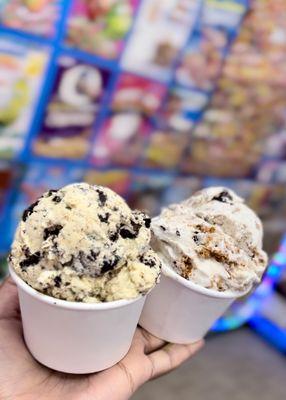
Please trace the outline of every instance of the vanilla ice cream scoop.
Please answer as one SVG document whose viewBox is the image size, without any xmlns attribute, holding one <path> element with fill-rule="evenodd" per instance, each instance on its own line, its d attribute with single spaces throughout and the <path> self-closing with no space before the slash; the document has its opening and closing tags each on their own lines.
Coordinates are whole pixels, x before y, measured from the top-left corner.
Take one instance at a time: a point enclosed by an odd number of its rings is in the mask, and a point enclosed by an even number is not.
<svg viewBox="0 0 286 400">
<path fill-rule="evenodd" d="M 9 258 L 9 263 L 18 275 L 27 283 L 35 289 L 41 292 L 63 300 L 90 302 L 109 301 L 135 298 L 149 291 L 156 283 L 160 270 L 160 259 L 149 246 L 151 235 L 150 227 L 151 219 L 143 213 L 138 211 L 132 211 L 121 197 L 111 190 L 100 186 L 94 186 L 84 183 L 68 185 L 60 190 L 50 190 L 24 211 L 22 219 L 18 227 Z"/>
<path fill-rule="evenodd" d="M 180 275 L 203 287 L 225 292 L 244 293 L 250 290 L 254 285 L 260 281 L 267 264 L 267 255 L 262 249 L 263 229 L 261 221 L 253 211 L 245 204 L 243 199 L 227 188 L 217 187 L 211 187 L 198 192 L 187 200 L 164 209 L 159 216 L 153 219 L 151 226 L 153 233 L 153 247 L 159 254 L 163 262 L 168 264 Z"/>
</svg>

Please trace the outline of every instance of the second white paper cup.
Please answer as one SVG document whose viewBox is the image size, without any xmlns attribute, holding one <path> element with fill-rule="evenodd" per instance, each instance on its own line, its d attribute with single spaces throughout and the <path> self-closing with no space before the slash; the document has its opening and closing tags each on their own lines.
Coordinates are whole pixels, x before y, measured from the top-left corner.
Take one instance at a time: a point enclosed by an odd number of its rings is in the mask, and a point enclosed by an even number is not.
<svg viewBox="0 0 286 400">
<path fill-rule="evenodd" d="M 139 323 L 145 330 L 158 337 L 169 342 L 184 344 L 195 342 L 203 338 L 214 323 L 238 297 L 243 296 L 240 294 L 237 296 L 204 288 L 189 281 L 183 278 L 166 265 L 163 265 L 161 278 L 160 282 L 147 297 Z"/>
<path fill-rule="evenodd" d="M 112 366 L 122 359 L 128 351 L 145 301 L 145 296 L 132 300 L 122 300 L 105 303 L 79 303 L 60 300 L 40 293 L 29 286 L 10 267 L 10 274 L 17 285 L 21 311 L 25 341 L 32 355 L 41 363 L 53 369 L 64 372 L 80 374 L 97 372 Z"/>
</svg>

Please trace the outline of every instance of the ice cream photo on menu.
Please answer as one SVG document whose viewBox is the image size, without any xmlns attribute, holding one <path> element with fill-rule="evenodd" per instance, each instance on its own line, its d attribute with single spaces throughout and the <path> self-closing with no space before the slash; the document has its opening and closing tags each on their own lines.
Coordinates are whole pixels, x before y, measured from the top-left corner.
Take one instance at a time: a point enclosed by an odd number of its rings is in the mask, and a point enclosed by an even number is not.
<svg viewBox="0 0 286 400">
<path fill-rule="evenodd" d="M 285 398 L 286 352 L 286 3 L 282 0 L 0 0 L 0 400 L 231 400 L 280 400 Z"/>
</svg>

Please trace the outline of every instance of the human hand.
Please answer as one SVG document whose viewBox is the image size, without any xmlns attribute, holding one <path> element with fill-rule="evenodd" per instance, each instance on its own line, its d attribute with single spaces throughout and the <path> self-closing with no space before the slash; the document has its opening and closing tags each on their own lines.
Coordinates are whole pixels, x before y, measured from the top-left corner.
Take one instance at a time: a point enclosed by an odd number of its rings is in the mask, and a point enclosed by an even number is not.
<svg viewBox="0 0 286 400">
<path fill-rule="evenodd" d="M 202 341 L 188 345 L 169 344 L 153 336 L 141 328 L 137 328 L 131 347 L 127 355 L 115 366 L 96 374 L 80 375 L 65 374 L 47 368 L 40 364 L 31 356 L 24 343 L 17 291 L 15 285 L 9 277 L 0 288 L 0 399 L 11 400 L 96 400 L 126 400 L 144 383 L 176 368 L 199 350 L 204 345 Z"/>
</svg>

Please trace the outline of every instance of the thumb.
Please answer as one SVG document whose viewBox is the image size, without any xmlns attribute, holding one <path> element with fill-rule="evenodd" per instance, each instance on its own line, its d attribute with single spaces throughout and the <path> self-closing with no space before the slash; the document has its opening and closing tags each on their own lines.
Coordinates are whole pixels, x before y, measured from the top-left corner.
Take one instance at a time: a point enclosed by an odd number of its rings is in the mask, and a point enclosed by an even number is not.
<svg viewBox="0 0 286 400">
<path fill-rule="evenodd" d="M 12 280 L 9 276 L 3 283 L 0 287 L 0 319 L 15 318 L 19 318 L 20 314 L 19 309 L 19 304 L 17 290 L 16 286 Z"/>
</svg>

